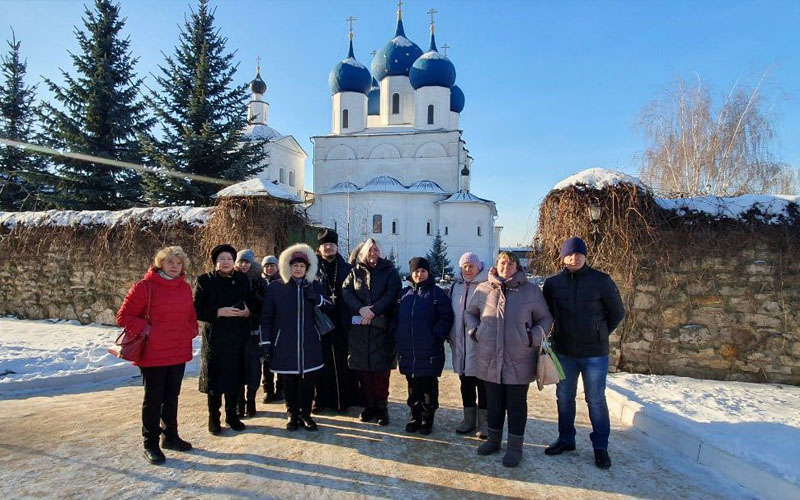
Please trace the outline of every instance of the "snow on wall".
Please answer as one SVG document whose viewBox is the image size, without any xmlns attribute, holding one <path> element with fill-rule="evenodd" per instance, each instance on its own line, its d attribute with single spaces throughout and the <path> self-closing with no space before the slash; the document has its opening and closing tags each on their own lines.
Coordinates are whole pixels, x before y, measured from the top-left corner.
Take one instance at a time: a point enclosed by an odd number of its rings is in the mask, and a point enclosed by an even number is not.
<svg viewBox="0 0 800 500">
<path fill-rule="evenodd" d="M 62 211 L 54 210 L 31 212 L 0 212 L 0 226 L 12 229 L 18 224 L 23 224 L 29 227 L 42 226 L 68 227 L 73 226 L 114 226 L 119 224 L 138 223 L 150 221 L 156 223 L 174 224 L 184 222 L 192 226 L 201 226 L 207 224 L 214 207 L 204 207 L 179 206 L 177 207 L 160 207 L 134 208 L 116 211 L 100 210 L 73 211 L 67 210 Z"/>
<path fill-rule="evenodd" d="M 644 184 L 637 178 L 617 171 L 600 168 L 592 168 L 577 173 L 561 181 L 554 186 L 551 190 L 559 190 L 574 186 L 587 189 L 604 189 L 602 188 L 617 186 L 621 184 L 632 184 L 645 189 Z"/>
</svg>

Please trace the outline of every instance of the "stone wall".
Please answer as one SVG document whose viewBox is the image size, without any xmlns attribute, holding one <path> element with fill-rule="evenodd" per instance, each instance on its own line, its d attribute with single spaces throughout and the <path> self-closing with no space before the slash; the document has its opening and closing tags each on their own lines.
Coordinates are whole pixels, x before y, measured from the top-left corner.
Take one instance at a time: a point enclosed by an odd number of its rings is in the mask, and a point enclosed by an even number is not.
<svg viewBox="0 0 800 500">
<path fill-rule="evenodd" d="M 90 323 L 115 324 L 115 314 L 130 286 L 142 278 L 158 249 L 170 245 L 181 245 L 190 257 L 188 279 L 192 284 L 195 277 L 211 269 L 209 249 L 219 243 L 231 243 L 238 249 L 251 247 L 259 258 L 268 253 L 276 253 L 295 241 L 307 241 L 314 236 L 291 205 L 248 199 L 223 202 L 224 206 L 216 207 L 207 222 L 192 224 L 180 220 L 162 221 L 144 218 L 109 226 L 98 224 L 59 226 L 42 225 L 33 227 L 18 224 L 12 228 L 0 226 L 0 314 L 32 319 L 58 318 Z"/>
</svg>

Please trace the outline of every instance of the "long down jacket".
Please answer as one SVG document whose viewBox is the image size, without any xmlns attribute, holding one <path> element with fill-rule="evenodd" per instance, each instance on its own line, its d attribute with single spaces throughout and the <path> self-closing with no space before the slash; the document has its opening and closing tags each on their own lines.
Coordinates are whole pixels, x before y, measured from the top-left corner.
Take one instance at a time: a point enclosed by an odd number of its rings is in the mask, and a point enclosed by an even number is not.
<svg viewBox="0 0 800 500">
<path fill-rule="evenodd" d="M 492 269 L 486 282 L 479 285 L 465 312 L 467 333 L 476 340 L 476 376 L 482 380 L 499 384 L 528 384 L 535 380 L 538 348 L 544 335 L 552 327 L 552 317 L 539 287 L 528 282 L 524 272 L 520 270 L 505 281 L 497 276 L 496 271 Z"/>
<path fill-rule="evenodd" d="M 413 376 L 440 376 L 445 362 L 444 342 L 447 338 L 453 321 L 453 312 L 447 294 L 435 284 L 435 279 L 431 276 L 421 284 L 414 284 L 404 289 L 398 302 L 396 315 L 397 323 L 395 334 L 400 374 Z"/>
<path fill-rule="evenodd" d="M 488 277 L 489 267 L 485 266 L 472 281 L 466 281 L 461 275 L 457 278 L 451 288 L 450 297 L 454 314 L 454 321 L 449 336 L 449 341 L 452 354 L 452 363 L 454 372 L 462 376 L 476 376 L 475 345 L 466 335 L 465 318 L 464 312 L 478 285 L 486 281 Z"/>
<path fill-rule="evenodd" d="M 261 336 L 263 345 L 270 345 L 273 352 L 269 370 L 275 373 L 294 374 L 303 374 L 321 369 L 324 365 L 321 342 L 321 336 L 315 324 L 314 308 L 319 307 L 325 314 L 333 311 L 332 304 L 322 292 L 322 285 L 314 279 L 316 275 L 316 257 L 310 247 L 304 244 L 296 244 L 284 250 L 279 257 L 279 267 L 281 279 L 270 282 L 264 299 L 261 317 Z M 304 252 L 311 263 L 303 280 L 292 279 L 289 261 L 294 252 Z"/>
<path fill-rule="evenodd" d="M 351 369 L 363 371 L 385 371 L 393 369 L 396 365 L 396 348 L 392 326 L 393 322 L 392 313 L 401 288 L 400 277 L 392 261 L 380 258 L 374 270 L 359 262 L 355 263 L 343 285 L 342 294 L 351 316 L 358 316 L 361 307 L 372 305 L 375 316 L 371 325 L 351 325 L 348 337 L 348 365 Z"/>
<path fill-rule="evenodd" d="M 192 291 L 190 286 L 185 280 L 185 274 L 170 281 L 159 275 L 157 270 L 151 268 L 145 275 L 143 279 L 132 286 L 128 292 L 116 316 L 117 324 L 133 332 L 140 332 L 149 323 L 145 318 L 148 301 L 148 294 L 150 294 L 150 329 L 147 346 L 142 359 L 134 365 L 142 367 L 168 366 L 187 362 L 192 359 L 192 339 L 198 335 L 197 317 L 192 302 Z"/>
<path fill-rule="evenodd" d="M 249 341 L 251 323 L 248 317 L 217 317 L 217 310 L 223 307 L 240 306 L 243 301 L 253 311 L 249 280 L 245 274 L 237 271 L 228 277 L 214 271 L 198 277 L 195 290 L 194 304 L 198 319 L 202 322 L 201 370 L 199 380 L 199 388 L 201 392 L 211 394 L 235 393 L 244 385 L 244 361 L 245 343 Z"/>
</svg>

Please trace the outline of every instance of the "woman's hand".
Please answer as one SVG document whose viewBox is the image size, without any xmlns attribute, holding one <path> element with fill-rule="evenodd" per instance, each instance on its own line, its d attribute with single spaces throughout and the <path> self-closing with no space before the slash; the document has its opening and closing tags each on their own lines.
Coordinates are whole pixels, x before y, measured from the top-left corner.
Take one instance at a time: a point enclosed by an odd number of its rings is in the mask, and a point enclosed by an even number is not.
<svg viewBox="0 0 800 500">
<path fill-rule="evenodd" d="M 245 306 L 244 310 L 239 310 L 240 313 L 239 316 L 244 317 L 248 317 L 252 314 L 251 313 L 247 305 L 245 303 Z"/>
<path fill-rule="evenodd" d="M 362 324 L 366 324 L 363 321 L 364 320 L 368 320 L 368 321 L 372 320 L 375 316 L 374 312 L 372 311 L 372 307 L 371 305 L 369 306 L 365 306 L 359 309 L 359 314 L 362 318 L 362 323 Z"/>
<path fill-rule="evenodd" d="M 222 307 L 217 310 L 217 317 L 240 317 L 244 316 L 243 312 L 247 311 L 247 315 L 249 316 L 249 310 L 245 309 L 245 311 L 239 309 L 234 307 Z"/>
<path fill-rule="evenodd" d="M 371 319 L 367 319 L 362 316 L 360 324 L 363 325 L 370 325 L 371 321 Z"/>
</svg>

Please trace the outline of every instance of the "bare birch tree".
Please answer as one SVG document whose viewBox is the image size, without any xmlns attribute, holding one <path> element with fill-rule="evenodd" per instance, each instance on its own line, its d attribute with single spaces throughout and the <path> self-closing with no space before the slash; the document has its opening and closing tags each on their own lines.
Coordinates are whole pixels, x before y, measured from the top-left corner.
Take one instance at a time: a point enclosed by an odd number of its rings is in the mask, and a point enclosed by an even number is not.
<svg viewBox="0 0 800 500">
<path fill-rule="evenodd" d="M 670 196 L 697 196 L 709 194 L 720 196 L 736 196 L 748 193 L 766 194 L 796 188 L 792 179 L 796 179 L 796 170 L 779 161 L 771 151 L 776 134 L 775 118 L 762 90 L 763 79 L 753 86 L 736 85 L 723 97 L 720 105 L 715 108 L 710 89 L 698 79 L 694 84 L 688 84 L 679 77 L 661 96 L 647 105 L 641 113 L 639 125 L 645 136 L 647 145 L 643 155 L 640 173 L 642 180 L 658 191 Z"/>
</svg>

